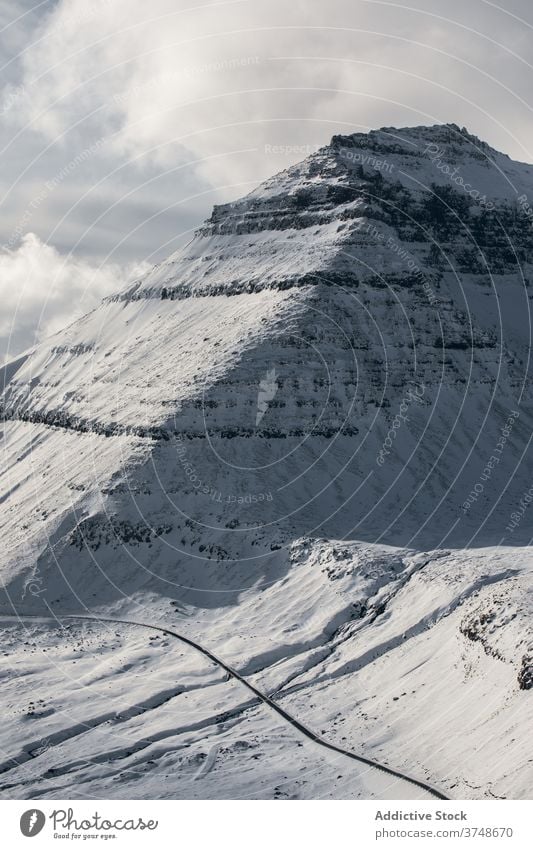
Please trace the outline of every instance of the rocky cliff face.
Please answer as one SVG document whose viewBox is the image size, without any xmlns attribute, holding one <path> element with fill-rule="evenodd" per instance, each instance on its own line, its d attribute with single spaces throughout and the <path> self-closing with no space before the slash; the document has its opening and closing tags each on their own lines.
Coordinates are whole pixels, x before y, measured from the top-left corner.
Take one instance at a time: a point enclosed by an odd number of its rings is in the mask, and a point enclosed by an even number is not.
<svg viewBox="0 0 533 849">
<path fill-rule="evenodd" d="M 340 136 L 304 162 L 277 175 L 242 200 L 218 207 L 188 246 L 86 317 L 13 364 L 2 398 L 9 463 L 7 492 L 8 566 L 19 573 L 21 537 L 28 546 L 37 526 L 39 557 L 73 546 L 92 574 L 92 550 L 135 545 L 135 558 L 166 562 L 169 544 L 178 558 L 239 559 L 256 550 L 270 558 L 270 549 L 305 535 L 377 540 L 412 546 L 495 542 L 503 535 L 512 509 L 529 485 L 527 466 L 521 459 L 529 441 L 529 304 L 533 233 L 525 199 L 533 194 L 533 172 L 453 125 Z M 29 511 L 23 534 L 17 532 L 22 508 Z M 34 491 L 36 475 L 43 475 L 43 491 Z"/>
<path fill-rule="evenodd" d="M 508 664 L 510 689 L 529 688 L 531 645 L 526 625 L 531 586 L 528 552 L 530 517 L 530 315 L 533 232 L 528 198 L 533 198 L 533 168 L 512 161 L 453 124 L 337 136 L 322 151 L 271 179 L 242 200 L 216 208 L 188 246 L 79 321 L 8 366 L 3 376 L 3 608 L 42 610 L 150 608 L 189 614 L 188 627 L 223 643 L 228 657 L 283 689 L 285 680 L 304 695 L 315 674 L 342 702 L 346 678 L 380 667 L 380 681 L 392 681 L 398 652 L 408 668 L 419 668 L 421 637 L 429 628 L 437 655 L 441 639 L 464 640 L 466 654 L 479 650 L 485 662 Z M 458 664 L 447 656 L 435 679 L 454 678 Z M 428 708 L 423 699 L 416 706 L 422 724 Z M 472 703 L 483 695 L 472 683 Z"/>
</svg>

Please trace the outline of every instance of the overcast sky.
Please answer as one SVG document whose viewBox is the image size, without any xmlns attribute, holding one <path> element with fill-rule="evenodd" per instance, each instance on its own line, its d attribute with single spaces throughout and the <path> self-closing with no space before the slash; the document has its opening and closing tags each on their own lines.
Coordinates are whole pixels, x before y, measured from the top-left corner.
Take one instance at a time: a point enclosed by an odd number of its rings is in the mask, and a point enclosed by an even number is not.
<svg viewBox="0 0 533 849">
<path fill-rule="evenodd" d="M 455 122 L 517 159 L 533 162 L 533 9 L 529 0 L 411 0 L 405 4 L 391 0 L 236 0 L 205 3 L 197 0 L 48 0 L 11 0 L 0 8 L 2 79 L 4 83 L 0 99 L 2 171 L 0 360 L 12 357 L 41 337 L 94 306 L 98 300 L 183 244 L 215 204 L 242 195 L 262 180 L 329 140 L 333 133 L 363 131 L 377 127 Z"/>
</svg>

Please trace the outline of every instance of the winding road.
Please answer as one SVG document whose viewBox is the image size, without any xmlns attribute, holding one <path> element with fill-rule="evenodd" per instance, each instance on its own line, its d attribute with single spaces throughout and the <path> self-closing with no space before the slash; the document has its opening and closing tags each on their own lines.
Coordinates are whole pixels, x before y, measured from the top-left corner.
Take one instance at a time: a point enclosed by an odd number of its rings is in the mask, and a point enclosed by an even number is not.
<svg viewBox="0 0 533 849">
<path fill-rule="evenodd" d="M 210 651 L 194 640 L 168 628 L 127 619 L 69 614 L 48 617 L 36 614 L 27 614 L 22 616 L 10 615 L 0 617 L 5 619 L 21 621 L 28 619 L 53 622 L 57 624 L 64 620 L 86 621 L 127 625 L 153 630 L 175 639 L 189 646 L 208 659 L 249 690 L 262 702 L 303 735 L 319 746 L 334 752 L 417 787 L 426 792 L 430 797 L 448 801 L 448 797 L 423 780 L 411 776 L 383 764 L 350 751 L 325 740 L 323 736 L 314 731 L 282 707 L 265 693 L 257 688 L 230 666 Z"/>
</svg>

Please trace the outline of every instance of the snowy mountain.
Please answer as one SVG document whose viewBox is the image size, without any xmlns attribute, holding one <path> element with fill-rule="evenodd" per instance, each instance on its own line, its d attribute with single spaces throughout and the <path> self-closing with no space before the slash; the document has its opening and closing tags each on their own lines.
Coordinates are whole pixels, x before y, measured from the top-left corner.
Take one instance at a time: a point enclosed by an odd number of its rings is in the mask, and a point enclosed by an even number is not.
<svg viewBox="0 0 533 849">
<path fill-rule="evenodd" d="M 448 797 L 527 796 L 531 789 L 533 760 L 524 743 L 532 712 L 533 663 L 530 526 L 531 386 L 530 372 L 533 166 L 512 161 L 454 124 L 337 136 L 317 153 L 269 180 L 241 200 L 217 208 L 187 246 L 88 315 L 5 367 L 2 382 L 3 619 L 8 663 L 10 721 L 5 723 L 3 793 L 64 798 L 73 784 L 85 796 L 406 797 L 423 791 L 318 748 L 208 661 L 189 648 L 133 626 L 65 620 L 67 614 L 89 614 L 171 628 L 202 645 L 326 740 L 438 787 Z"/>
</svg>

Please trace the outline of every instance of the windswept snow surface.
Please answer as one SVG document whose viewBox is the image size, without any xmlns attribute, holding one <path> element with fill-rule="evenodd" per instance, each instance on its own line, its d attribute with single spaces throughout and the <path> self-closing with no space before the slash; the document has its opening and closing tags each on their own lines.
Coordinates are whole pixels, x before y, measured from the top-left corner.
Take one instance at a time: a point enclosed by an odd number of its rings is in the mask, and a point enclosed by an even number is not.
<svg viewBox="0 0 533 849">
<path fill-rule="evenodd" d="M 530 312 L 533 236 L 528 204 L 533 195 L 533 166 L 514 162 L 453 124 L 340 136 L 304 162 L 272 178 L 242 200 L 216 208 L 188 246 L 89 314 L 4 368 L 2 376 L 2 628 L 4 652 L 1 789 L 5 798 L 424 798 L 422 790 L 319 747 L 189 647 L 136 626 L 66 620 L 67 613 L 126 619 L 175 630 L 205 647 L 327 741 L 433 785 L 449 798 L 530 798 L 533 781 L 531 737 L 533 669 L 532 609 Z"/>
</svg>

